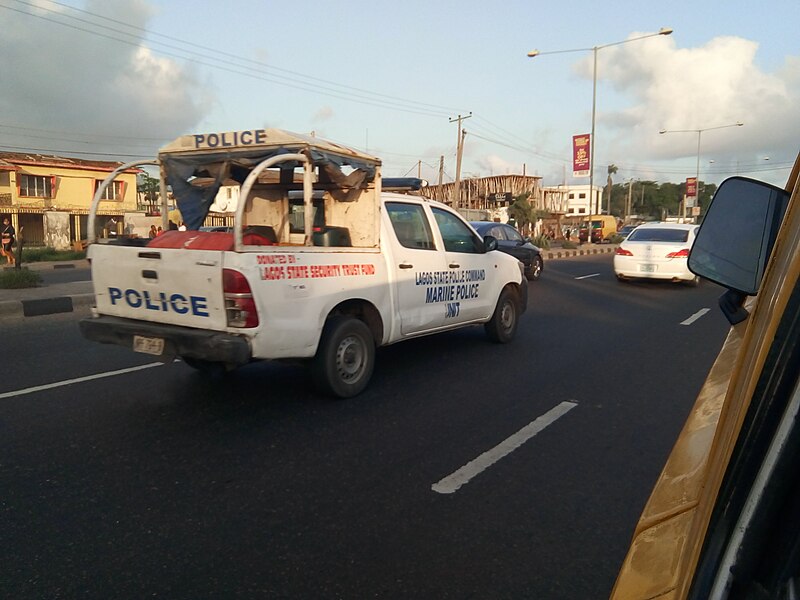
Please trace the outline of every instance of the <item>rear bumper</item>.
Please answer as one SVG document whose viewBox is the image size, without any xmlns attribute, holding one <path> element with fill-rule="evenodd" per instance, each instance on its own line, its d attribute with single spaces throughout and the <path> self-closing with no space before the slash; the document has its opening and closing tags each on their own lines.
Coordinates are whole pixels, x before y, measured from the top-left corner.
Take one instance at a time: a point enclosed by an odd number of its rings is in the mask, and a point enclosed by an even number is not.
<svg viewBox="0 0 800 600">
<path fill-rule="evenodd" d="M 204 330 L 107 316 L 82 319 L 79 323 L 81 334 L 86 338 L 92 341 L 123 346 L 133 350 L 133 339 L 134 335 L 164 339 L 164 350 L 161 359 L 177 356 L 186 356 L 203 360 L 234 365 L 241 365 L 250 362 L 252 355 L 250 345 L 247 338 L 222 332 Z"/>
<path fill-rule="evenodd" d="M 637 279 L 656 279 L 671 280 L 692 281 L 696 276 L 688 269 L 686 259 L 681 260 L 675 259 L 669 262 L 663 261 L 661 262 L 657 261 L 635 260 L 629 257 L 615 255 L 613 263 L 613 267 L 615 274 L 619 277 Z M 651 265 L 652 271 L 642 271 L 640 265 L 642 262 Z"/>
</svg>

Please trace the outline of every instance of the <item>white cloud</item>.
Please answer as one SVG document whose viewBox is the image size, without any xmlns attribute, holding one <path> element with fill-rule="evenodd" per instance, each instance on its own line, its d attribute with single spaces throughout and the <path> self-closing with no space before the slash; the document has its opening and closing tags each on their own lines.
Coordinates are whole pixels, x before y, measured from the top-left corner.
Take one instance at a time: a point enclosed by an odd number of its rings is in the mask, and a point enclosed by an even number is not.
<svg viewBox="0 0 800 600">
<path fill-rule="evenodd" d="M 322 122 L 327 121 L 333 118 L 334 113 L 333 109 L 329 106 L 324 106 L 317 111 L 312 118 L 312 122 Z"/>
<path fill-rule="evenodd" d="M 496 175 L 500 175 L 512 173 L 521 173 L 520 166 L 516 164 L 507 161 L 501 157 L 496 155 L 491 154 L 480 157 L 474 161 L 482 171 L 481 176 Z"/>
<path fill-rule="evenodd" d="M 35 16 L 4 10 L 4 35 L 0 37 L 0 55 L 4 56 L 4 80 L 0 95 L 0 124 L 28 130 L 76 132 L 60 139 L 27 138 L 16 133 L 3 136 L 7 145 L 56 150 L 88 151 L 150 156 L 161 143 L 192 129 L 212 107 L 214 98 L 207 82 L 201 82 L 190 69 L 168 58 L 157 58 L 146 46 L 142 36 L 153 9 L 143 0 L 90 0 L 85 7 L 87 14 L 71 12 L 50 3 L 40 2 L 41 9 L 29 9 Z M 96 19 L 87 13 L 105 16 L 134 27 L 130 30 L 121 24 Z M 70 14 L 101 25 L 93 25 L 65 18 Z M 121 35 L 117 30 L 131 31 L 133 36 Z M 110 135 L 128 139 L 109 140 Z"/>
<path fill-rule="evenodd" d="M 701 133 L 701 152 L 704 157 L 746 159 L 761 155 L 796 151 L 800 130 L 800 103 L 797 98 L 800 85 L 800 58 L 788 56 L 784 68 L 774 73 L 763 72 L 756 62 L 758 43 L 740 38 L 728 36 L 715 38 L 697 48 L 677 49 L 671 38 L 656 38 L 600 50 L 598 54 L 598 80 L 612 83 L 616 92 L 624 94 L 633 104 L 613 112 L 598 102 L 598 129 L 602 126 L 610 140 L 598 138 L 597 145 L 609 143 L 607 154 L 634 157 L 648 156 L 652 160 L 695 156 L 697 152 L 697 135 L 693 133 L 677 133 L 658 135 L 659 130 L 697 130 L 743 122 L 745 126 Z M 580 70 L 591 77 L 591 60 L 580 63 Z"/>
</svg>

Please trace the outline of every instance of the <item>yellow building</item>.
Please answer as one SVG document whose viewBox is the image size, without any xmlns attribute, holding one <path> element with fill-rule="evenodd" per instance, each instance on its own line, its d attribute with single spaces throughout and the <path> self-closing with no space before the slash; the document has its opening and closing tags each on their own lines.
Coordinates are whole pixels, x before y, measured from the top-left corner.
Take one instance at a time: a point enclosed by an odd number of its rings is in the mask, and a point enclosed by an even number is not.
<svg viewBox="0 0 800 600">
<path fill-rule="evenodd" d="M 37 154 L 0 152 L 0 217 L 8 215 L 17 232 L 22 231 L 26 245 L 45 245 L 60 249 L 68 248 L 72 241 L 85 239 L 90 206 L 94 194 L 101 182 L 122 162 L 97 161 Z M 106 191 L 106 198 L 99 205 L 96 230 L 103 231 L 116 222 L 117 234 L 125 234 L 126 215 L 143 209 L 137 205 L 136 169 L 130 169 L 120 174 Z"/>
</svg>

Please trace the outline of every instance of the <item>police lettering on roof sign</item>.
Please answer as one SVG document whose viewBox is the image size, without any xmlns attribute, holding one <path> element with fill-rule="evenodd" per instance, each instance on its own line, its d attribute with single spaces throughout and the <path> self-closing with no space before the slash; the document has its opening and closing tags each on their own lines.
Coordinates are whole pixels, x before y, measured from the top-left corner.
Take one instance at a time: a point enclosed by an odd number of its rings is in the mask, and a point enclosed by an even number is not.
<svg viewBox="0 0 800 600">
<path fill-rule="evenodd" d="M 238 132 L 230 132 L 203 134 L 194 135 L 195 149 L 218 148 L 240 146 L 258 145 L 266 143 L 267 139 L 267 132 L 261 128 L 257 130 L 249 130 Z"/>
</svg>

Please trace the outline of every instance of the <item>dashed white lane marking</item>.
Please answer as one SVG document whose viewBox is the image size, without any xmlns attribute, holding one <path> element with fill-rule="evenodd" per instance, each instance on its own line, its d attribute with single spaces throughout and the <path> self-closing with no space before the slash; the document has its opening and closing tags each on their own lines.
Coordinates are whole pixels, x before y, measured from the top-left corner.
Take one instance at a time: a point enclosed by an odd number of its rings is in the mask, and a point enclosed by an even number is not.
<svg viewBox="0 0 800 600">
<path fill-rule="evenodd" d="M 575 280 L 580 280 L 589 278 L 594 277 L 596 277 L 600 275 L 600 273 L 595 273 L 593 274 L 585 275 L 583 276 L 575 277 Z"/>
<path fill-rule="evenodd" d="M 432 485 L 432 490 L 441 494 L 450 494 L 456 492 L 460 487 L 504 457 L 511 453 L 572 409 L 576 407 L 578 403 L 565 401 L 539 417 L 517 432 L 490 450 L 482 454 L 453 473 Z"/>
<path fill-rule="evenodd" d="M 696 321 L 711 310 L 708 308 L 703 308 L 679 324 L 684 325 L 690 325 Z"/>
<path fill-rule="evenodd" d="M 159 366 L 166 364 L 161 362 L 156 362 L 143 365 L 81 377 L 22 389 L 3 393 L 0 393 L 0 399 L 15 397 L 40 391 L 56 388 L 98 379 L 106 378 Z"/>
</svg>

